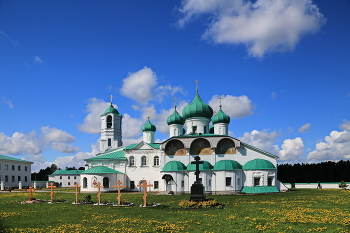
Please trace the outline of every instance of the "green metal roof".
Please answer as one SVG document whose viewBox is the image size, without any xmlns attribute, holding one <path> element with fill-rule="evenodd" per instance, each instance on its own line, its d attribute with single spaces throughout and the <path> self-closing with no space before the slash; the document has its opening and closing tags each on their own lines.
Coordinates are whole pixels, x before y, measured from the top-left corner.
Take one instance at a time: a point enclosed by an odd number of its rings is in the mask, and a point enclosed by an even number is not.
<svg viewBox="0 0 350 233">
<path fill-rule="evenodd" d="M 216 162 L 214 166 L 213 170 L 241 170 L 242 168 L 241 163 L 240 165 L 237 161 L 231 160 L 223 160 Z"/>
<path fill-rule="evenodd" d="M 56 170 L 55 172 L 51 174 L 52 176 L 55 175 L 78 175 L 85 171 L 86 170 Z"/>
<path fill-rule="evenodd" d="M 91 168 L 81 173 L 84 174 L 99 174 L 114 173 L 123 174 L 123 173 L 107 167 L 103 166 L 98 166 Z"/>
<path fill-rule="evenodd" d="M 242 188 L 241 192 L 248 193 L 266 193 L 279 192 L 277 188 L 274 186 L 256 186 L 252 187 L 243 187 L 243 190 Z"/>
<path fill-rule="evenodd" d="M 248 144 L 241 141 L 241 145 L 245 146 L 246 147 L 254 150 L 258 152 L 266 155 L 275 159 L 279 158 L 279 157 L 270 153 L 260 149 Z"/>
<path fill-rule="evenodd" d="M 34 163 L 29 161 L 24 160 L 11 157 L 2 155 L 0 155 L 0 159 L 4 160 L 8 160 L 15 161 L 23 162 Z"/>
<path fill-rule="evenodd" d="M 105 112 L 101 115 L 99 116 L 103 116 L 109 113 L 111 113 L 115 115 L 121 116 L 121 114 L 117 111 L 118 110 L 114 108 L 112 104 L 105 110 Z"/>
<path fill-rule="evenodd" d="M 256 159 L 249 161 L 243 166 L 243 170 L 259 170 L 270 169 L 276 169 L 276 167 L 269 161 L 262 159 Z"/>
<path fill-rule="evenodd" d="M 206 170 L 210 170 L 214 167 L 207 161 L 203 161 L 203 162 L 204 163 L 199 165 L 199 170 L 202 171 Z M 196 165 L 194 164 L 189 163 L 187 167 L 187 170 L 191 171 L 195 171 L 196 169 Z"/>
<path fill-rule="evenodd" d="M 179 114 L 176 110 L 176 106 L 175 109 L 172 115 L 167 118 L 167 123 L 168 125 L 177 124 L 183 125 L 185 123 L 185 119 L 180 115 Z"/>
<path fill-rule="evenodd" d="M 198 93 L 198 90 L 192 102 L 183 109 L 182 114 L 185 120 L 186 119 L 193 117 L 202 117 L 211 118 L 213 115 L 213 109 L 208 105 L 203 102 Z"/>
<path fill-rule="evenodd" d="M 112 150 L 97 154 L 97 156 L 92 158 L 86 159 L 84 160 L 87 161 L 94 160 L 98 160 L 119 159 L 121 160 L 126 159 L 125 154 L 123 148 L 118 148 L 113 150 Z"/>
<path fill-rule="evenodd" d="M 147 131 L 151 131 L 155 132 L 156 130 L 156 129 L 155 125 L 152 124 L 149 119 L 148 119 L 147 123 L 143 125 L 141 129 L 142 129 L 143 132 Z"/>
<path fill-rule="evenodd" d="M 140 144 L 138 143 L 133 143 L 135 144 L 131 144 L 127 146 L 124 148 L 125 150 L 132 149 L 138 145 Z"/>
<path fill-rule="evenodd" d="M 159 149 L 161 144 L 162 143 L 147 143 L 143 142 L 146 144 L 150 146 L 155 149 Z M 124 150 L 128 150 L 133 149 L 141 143 L 133 143 L 135 144 L 131 144 L 125 147 Z"/>
<path fill-rule="evenodd" d="M 212 118 L 212 122 L 213 124 L 222 123 L 228 123 L 226 124 L 230 123 L 230 117 L 222 111 L 221 107 L 220 105 L 220 109 L 218 113 Z"/>
<path fill-rule="evenodd" d="M 178 161 L 169 161 L 171 162 L 167 162 L 164 166 L 162 170 L 162 172 L 168 172 L 181 171 L 185 171 L 186 169 L 186 167 L 182 162 Z"/>
</svg>

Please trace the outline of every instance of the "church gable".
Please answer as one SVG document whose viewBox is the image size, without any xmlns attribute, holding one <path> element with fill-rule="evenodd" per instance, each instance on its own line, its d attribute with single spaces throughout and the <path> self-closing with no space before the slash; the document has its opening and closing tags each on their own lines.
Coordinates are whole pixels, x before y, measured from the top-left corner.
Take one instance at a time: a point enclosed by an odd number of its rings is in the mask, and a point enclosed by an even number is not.
<svg viewBox="0 0 350 233">
<path fill-rule="evenodd" d="M 137 144 L 132 144 L 126 147 L 125 150 L 152 150 L 159 149 L 160 145 L 161 144 L 155 143 L 151 143 L 141 142 Z"/>
</svg>

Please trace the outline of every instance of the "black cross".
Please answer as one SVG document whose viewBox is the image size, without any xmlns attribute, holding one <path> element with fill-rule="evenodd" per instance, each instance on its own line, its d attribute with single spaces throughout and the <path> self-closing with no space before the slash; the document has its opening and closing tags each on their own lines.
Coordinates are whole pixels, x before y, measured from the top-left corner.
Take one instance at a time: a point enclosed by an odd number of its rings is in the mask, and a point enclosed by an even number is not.
<svg viewBox="0 0 350 233">
<path fill-rule="evenodd" d="M 199 161 L 200 159 L 199 155 L 198 157 L 197 155 L 194 159 L 196 160 L 194 161 L 192 161 L 191 164 L 196 164 L 196 173 L 195 171 L 196 179 L 197 184 L 199 181 L 199 176 L 200 172 L 199 169 L 199 165 L 204 163 L 203 161 Z"/>
</svg>

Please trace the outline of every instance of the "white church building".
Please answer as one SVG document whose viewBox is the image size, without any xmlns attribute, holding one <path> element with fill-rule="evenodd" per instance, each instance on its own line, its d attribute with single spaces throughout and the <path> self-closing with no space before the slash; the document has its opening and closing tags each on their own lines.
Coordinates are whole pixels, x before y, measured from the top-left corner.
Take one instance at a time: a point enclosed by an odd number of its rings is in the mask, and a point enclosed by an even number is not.
<svg viewBox="0 0 350 233">
<path fill-rule="evenodd" d="M 254 147 L 228 135 L 228 128 L 230 121 L 230 117 L 224 113 L 221 105 L 218 113 L 213 116 L 213 109 L 202 101 L 197 90 L 193 101 L 183 109 L 182 116 L 178 113 L 175 106 L 173 114 L 166 119 L 169 126 L 169 138 L 161 143 L 155 143 L 153 138 L 157 128 L 151 123 L 150 118 L 142 127 L 143 141 L 123 147 L 122 136 L 122 115 L 111 104 L 101 116 L 101 124 L 100 153 L 89 159 L 85 159 L 86 169 L 80 175 L 81 192 L 97 192 L 95 187 L 99 181 L 104 187 L 100 190 L 105 192 L 117 190 L 116 183 L 119 179 L 126 187 L 125 191 L 143 191 L 137 186 L 144 181 L 153 185 L 148 191 L 167 193 L 171 191 L 176 194 L 189 193 L 191 186 L 195 180 L 195 165 L 190 163 L 199 155 L 201 159 L 199 178 L 205 188 L 205 192 L 209 194 L 260 193 L 278 192 L 286 188 L 277 179 L 277 169 L 276 164 L 277 156 Z"/>
</svg>

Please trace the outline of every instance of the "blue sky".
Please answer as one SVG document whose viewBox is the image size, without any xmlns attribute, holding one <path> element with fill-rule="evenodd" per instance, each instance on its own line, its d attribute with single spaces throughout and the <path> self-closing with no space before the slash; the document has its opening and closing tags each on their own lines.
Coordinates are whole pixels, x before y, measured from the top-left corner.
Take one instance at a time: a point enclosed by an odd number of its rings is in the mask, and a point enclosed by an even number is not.
<svg viewBox="0 0 350 233">
<path fill-rule="evenodd" d="M 280 156 L 279 163 L 303 163 L 350 159 L 350 42 L 350 1 L 308 0 L 233 1 L 225 0 L 139 1 L 0 1 L 0 109 L 1 113 L 0 130 L 0 154 L 21 158 L 35 162 L 33 166 L 34 171 L 55 163 L 62 168 L 69 166 L 84 166 L 83 159 L 93 156 L 98 152 L 99 116 L 108 105 L 110 95 L 114 95 L 113 102 L 123 116 L 123 145 L 141 141 L 141 127 L 147 120 L 147 109 L 151 109 L 151 122 L 157 126 L 156 140 L 160 142 L 168 137 L 166 119 L 173 111 L 173 97 L 178 98 L 177 104 L 180 111 L 193 99 L 196 87 L 195 80 L 199 80 L 199 95 L 217 111 L 219 95 L 223 97 L 223 109 L 231 118 L 230 135 L 252 145 Z"/>
</svg>

